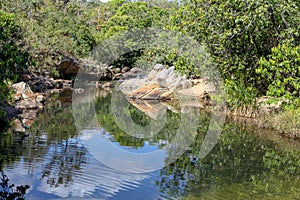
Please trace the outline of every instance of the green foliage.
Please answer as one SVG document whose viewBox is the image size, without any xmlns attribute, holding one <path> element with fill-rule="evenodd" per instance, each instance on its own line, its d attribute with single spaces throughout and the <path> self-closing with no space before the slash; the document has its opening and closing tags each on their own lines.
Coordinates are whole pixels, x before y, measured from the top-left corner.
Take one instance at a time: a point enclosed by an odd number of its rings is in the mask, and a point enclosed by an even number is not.
<svg viewBox="0 0 300 200">
<path fill-rule="evenodd" d="M 56 57 L 61 56 L 73 56 L 82 57 L 87 55 L 92 49 L 95 44 L 95 40 L 92 33 L 92 30 L 89 24 L 89 18 L 87 14 L 91 8 L 86 6 L 89 4 L 84 1 L 57 1 L 43 0 L 39 1 L 33 0 L 29 0 L 24 2 L 21 0 L 16 0 L 14 3 L 4 0 L 0 8 L 9 12 L 13 12 L 16 16 L 25 31 L 26 41 L 31 46 L 30 50 L 36 54 L 36 58 L 41 64 L 45 63 L 47 58 L 54 56 Z"/>
<path fill-rule="evenodd" d="M 97 35 L 98 40 L 101 41 L 124 31 L 135 28 L 144 28 L 148 27 L 157 26 L 158 22 L 164 18 L 168 14 L 165 9 L 155 6 L 151 6 L 145 2 L 131 2 L 123 3 L 126 1 L 112 1 L 109 5 L 109 10 L 116 10 L 114 14 L 100 27 L 100 31 Z"/>
<path fill-rule="evenodd" d="M 266 116 L 265 123 L 267 123 L 269 127 L 274 128 L 272 129 L 278 130 L 283 134 L 291 138 L 295 139 L 300 138 L 300 115 L 299 98 L 297 102 L 292 102 L 290 105 L 286 105 L 283 111 L 280 112 L 273 115 Z"/>
<path fill-rule="evenodd" d="M 0 83 L 1 85 L 9 79 L 12 80 L 16 80 L 18 74 L 22 70 L 27 68 L 31 63 L 31 59 L 30 55 L 27 51 L 22 48 L 22 31 L 20 27 L 16 22 L 15 16 L 12 14 L 6 13 L 0 10 Z"/>
<path fill-rule="evenodd" d="M 262 57 L 259 61 L 259 66 L 256 70 L 259 76 L 258 79 L 262 86 L 267 86 L 266 91 L 267 89 L 267 95 L 279 97 L 285 97 L 289 98 L 294 97 L 298 97 L 300 93 L 300 47 L 299 45 L 295 47 L 290 46 L 283 44 L 285 45 L 279 45 L 276 47 L 272 48 L 272 53 L 266 57 Z"/>
<path fill-rule="evenodd" d="M 29 22 L 31 29 L 28 30 L 29 34 L 29 38 L 33 40 L 33 44 L 37 49 L 39 51 L 46 53 L 58 53 L 64 55 L 80 56 L 84 56 L 88 54 L 91 50 L 95 42 L 90 29 L 87 23 L 87 18 L 83 9 L 78 4 L 74 3 L 68 3 L 64 9 L 58 9 L 59 5 L 56 4 L 52 5 L 50 4 L 46 6 L 40 11 L 39 16 L 36 20 Z M 39 19 L 43 17 L 43 20 Z"/>
<path fill-rule="evenodd" d="M 256 96 L 265 95 L 293 98 L 299 95 L 299 80 L 298 74 L 299 59 L 300 23 L 299 0 L 250 0 L 246 1 L 232 0 L 203 0 L 183 1 L 179 4 L 175 1 L 158 0 L 142 1 L 114 0 L 104 3 L 98 1 L 72 0 L 65 1 L 61 0 L 35 0 L 17 1 L 3 0 L 0 4 L 0 9 L 6 12 L 0 12 L 0 57 L 0 82 L 9 79 L 16 79 L 16 74 L 32 64 L 29 52 L 33 53 L 35 58 L 42 65 L 54 65 L 56 61 L 66 56 L 86 57 L 98 43 L 104 42 L 109 38 L 114 38 L 121 33 L 128 30 L 153 27 L 178 31 L 191 36 L 206 47 L 226 83 L 228 93 L 230 94 L 228 104 L 238 106 L 245 104 L 252 104 Z M 201 77 L 196 65 L 186 56 L 175 50 L 153 46 L 148 49 L 142 49 L 127 53 L 111 64 L 118 67 L 131 66 L 147 67 L 156 63 L 161 63 L 169 66 L 174 65 L 179 72 L 190 77 Z M 51 70 L 55 77 L 57 72 Z M 129 47 L 132 41 L 128 40 Z"/>
<path fill-rule="evenodd" d="M 7 113 L 0 107 L 0 122 L 3 121 L 5 121 Z"/>
<path fill-rule="evenodd" d="M 239 82 L 228 79 L 225 81 L 225 85 L 227 94 L 227 99 L 226 97 L 227 102 L 230 107 L 235 108 L 241 107 L 244 105 L 255 106 L 255 99 L 257 95 L 258 92 L 256 88 L 255 87 L 247 86 L 245 85 L 243 81 L 241 81 Z"/>
<path fill-rule="evenodd" d="M 205 43 L 224 79 L 235 82 L 234 85 L 238 85 L 237 90 L 242 87 L 246 89 L 251 87 L 256 89 L 259 94 L 265 94 L 267 85 L 263 85 L 258 81 L 259 77 L 256 71 L 260 57 L 266 57 L 272 53 L 270 49 L 284 43 L 288 46 L 294 46 L 299 44 L 300 38 L 299 28 L 300 20 L 300 15 L 299 8 L 296 0 L 275 0 L 271 1 L 259 0 L 242 1 L 236 0 L 209 0 L 211 1 L 196 0 L 183 6 L 171 17 L 172 21 L 168 28 L 181 31 L 189 34 L 193 36 L 201 43 Z M 230 88 L 229 91 L 234 91 Z"/>
</svg>

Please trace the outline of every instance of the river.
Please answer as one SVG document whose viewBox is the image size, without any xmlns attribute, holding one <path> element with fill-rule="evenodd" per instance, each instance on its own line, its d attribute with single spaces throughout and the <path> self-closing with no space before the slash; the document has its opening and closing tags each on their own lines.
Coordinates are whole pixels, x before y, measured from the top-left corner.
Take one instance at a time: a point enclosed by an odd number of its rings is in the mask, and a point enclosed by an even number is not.
<svg viewBox="0 0 300 200">
<path fill-rule="evenodd" d="M 160 115 L 159 111 L 147 115 L 128 102 L 128 107 L 123 109 L 118 107 L 112 113 L 114 98 L 114 94 L 105 90 L 98 90 L 94 100 L 94 105 L 77 110 L 82 118 L 74 119 L 74 110 L 72 110 L 72 100 L 70 91 L 53 95 L 31 128 L 27 131 L 27 135 L 20 134 L 2 133 L 0 140 L 0 157 L 3 161 L 2 170 L 14 185 L 30 185 L 25 197 L 30 200 L 41 199 L 115 199 L 119 200 L 136 199 L 231 199 L 300 199 L 300 143 L 283 138 L 272 132 L 260 129 L 250 123 L 238 122 L 227 118 L 217 142 L 205 156 L 200 156 L 199 152 L 209 129 L 212 113 L 206 110 L 195 108 L 185 113 L 196 113 L 200 120 L 192 123 L 197 125 L 191 143 L 178 155 L 170 148 L 166 148 L 177 136 L 179 127 L 185 114 L 175 109 L 166 108 L 162 114 L 165 116 L 164 121 L 158 120 L 153 126 L 160 129 L 157 134 L 144 136 L 147 132 L 141 133 L 143 137 L 129 134 L 124 129 L 131 126 L 123 125 L 118 117 L 124 112 L 141 128 L 151 124 L 152 119 Z M 152 152 L 163 152 L 166 160 L 172 155 L 176 154 L 176 160 L 169 162 L 160 158 L 154 159 L 151 168 L 147 168 L 148 163 L 142 163 L 138 160 L 126 164 L 126 158 L 120 162 L 114 153 L 103 147 L 108 142 L 126 153 L 123 155 L 140 154 L 147 156 Z M 95 118 L 89 116 L 89 109 L 95 109 Z M 82 124 L 75 126 L 79 119 Z M 163 166 L 156 169 L 152 166 Z M 88 94 L 81 94 L 87 98 Z M 133 165 L 135 171 L 131 171 Z"/>
</svg>

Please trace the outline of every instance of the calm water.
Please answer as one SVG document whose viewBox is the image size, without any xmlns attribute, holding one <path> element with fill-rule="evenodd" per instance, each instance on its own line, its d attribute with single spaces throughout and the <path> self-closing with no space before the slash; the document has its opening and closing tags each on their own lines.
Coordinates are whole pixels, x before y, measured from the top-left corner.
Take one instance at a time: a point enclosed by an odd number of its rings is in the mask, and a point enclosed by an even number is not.
<svg viewBox="0 0 300 200">
<path fill-rule="evenodd" d="M 112 112 L 111 102 L 124 102 L 124 97 L 100 90 L 95 98 L 90 94 L 86 93 L 82 94 L 83 98 L 96 102 L 94 106 L 88 103 L 81 104 L 78 111 L 81 120 L 80 129 L 75 128 L 72 110 L 71 93 L 67 92 L 53 96 L 26 137 L 21 134 L 16 137 L 11 137 L 10 133 L 0 138 L 0 158 L 4 160 L 3 171 L 15 185 L 28 184 L 30 188 L 26 195 L 26 199 L 144 199 L 266 199 L 300 199 L 300 147 L 299 143 L 287 140 L 273 134 L 242 123 L 238 123 L 227 119 L 217 144 L 207 156 L 200 158 L 199 153 L 210 123 L 211 113 L 189 107 L 184 108 L 170 107 L 164 110 L 165 121 L 151 124 L 152 119 L 162 114 L 152 109 L 164 105 L 153 103 L 144 107 L 146 114 L 130 104 L 124 109 L 118 107 Z M 113 158 L 114 154 L 103 147 L 105 141 L 110 143 L 128 153 L 148 153 L 163 150 L 174 139 L 184 114 L 185 108 L 189 114 L 193 113 L 200 116 L 193 142 L 175 162 L 162 169 L 140 173 L 133 173 L 117 170 L 121 165 L 116 162 L 116 166 L 108 166 L 99 160 L 98 154 L 102 154 L 108 158 Z M 159 133 L 145 137 L 134 137 L 126 133 L 125 126 L 117 120 L 116 115 L 125 117 L 125 115 L 141 127 L 147 127 L 150 123 L 154 128 L 159 128 Z M 90 115 L 90 108 L 96 111 L 96 122 Z M 175 154 L 169 148 L 164 154 L 168 156 Z M 158 159 L 152 162 L 165 162 Z M 154 105 L 151 110 L 147 109 Z"/>
</svg>

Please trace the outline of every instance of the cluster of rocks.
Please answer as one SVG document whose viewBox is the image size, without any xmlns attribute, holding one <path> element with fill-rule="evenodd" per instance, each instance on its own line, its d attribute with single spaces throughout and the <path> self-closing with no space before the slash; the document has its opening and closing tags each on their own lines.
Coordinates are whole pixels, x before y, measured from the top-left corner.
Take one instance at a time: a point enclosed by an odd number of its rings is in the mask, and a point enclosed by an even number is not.
<svg viewBox="0 0 300 200">
<path fill-rule="evenodd" d="M 57 79 L 53 79 L 50 74 L 49 69 L 44 69 L 40 71 L 36 69 L 31 69 L 27 71 L 26 71 L 20 76 L 20 80 L 21 82 L 25 82 L 29 85 L 33 92 L 44 93 L 49 90 L 58 90 L 58 91 L 65 88 L 71 88 L 72 86 L 72 82 L 71 80 Z"/>
<path fill-rule="evenodd" d="M 61 76 L 64 77 L 76 76 L 80 68 L 82 73 L 83 71 L 85 75 L 92 80 L 104 81 L 117 80 L 121 79 L 123 74 L 131 70 L 127 67 L 121 68 L 114 68 L 113 66 L 109 66 L 105 64 L 101 65 L 97 64 L 95 61 L 87 60 L 82 60 L 71 58 L 65 58 L 55 66 Z"/>
<path fill-rule="evenodd" d="M 133 99 L 150 100 L 160 100 L 164 101 L 173 99 L 176 93 L 176 96 L 180 95 L 182 99 L 186 97 L 191 98 L 198 100 L 209 100 L 208 93 L 214 91 L 213 87 L 203 80 L 194 81 L 187 79 L 186 75 L 181 75 L 177 73 L 174 66 L 167 68 L 160 64 L 156 64 L 149 74 L 143 78 L 139 77 L 134 77 L 125 80 L 119 85 L 119 89 L 129 98 Z"/>
<path fill-rule="evenodd" d="M 16 114 L 18 114 L 16 116 L 12 116 L 10 117 L 15 117 L 13 130 L 17 132 L 25 132 L 25 128 L 29 128 L 32 124 L 33 123 L 39 109 L 43 108 L 46 100 L 46 95 L 43 93 L 33 93 L 31 89 L 27 83 L 23 82 L 20 82 L 11 86 L 14 92 L 13 97 L 14 97 L 15 105 L 15 110 L 10 110 L 12 111 Z"/>
</svg>

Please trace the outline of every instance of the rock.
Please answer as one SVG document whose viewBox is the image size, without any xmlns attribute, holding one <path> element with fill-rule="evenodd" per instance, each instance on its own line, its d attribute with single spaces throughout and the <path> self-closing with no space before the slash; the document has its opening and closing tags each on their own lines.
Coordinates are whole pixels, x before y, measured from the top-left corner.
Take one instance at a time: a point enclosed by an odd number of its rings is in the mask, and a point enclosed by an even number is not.
<svg viewBox="0 0 300 200">
<path fill-rule="evenodd" d="M 99 74 L 96 74 L 97 78 L 97 80 L 104 80 L 102 81 L 112 80 L 113 76 L 112 72 L 107 70 L 106 71 Z"/>
<path fill-rule="evenodd" d="M 172 75 L 166 79 L 166 84 L 169 86 L 173 84 L 174 82 L 174 80 L 176 80 L 178 76 L 175 74 Z"/>
<path fill-rule="evenodd" d="M 128 94 L 142 86 L 148 83 L 148 80 L 146 79 L 142 79 L 137 78 L 133 79 L 129 79 L 125 80 L 119 85 L 119 89 L 123 92 L 123 94 L 127 95 Z"/>
<path fill-rule="evenodd" d="M 157 78 L 157 81 L 156 81 L 160 86 L 161 87 L 167 88 L 168 86 L 166 80 L 167 79 Z"/>
<path fill-rule="evenodd" d="M 110 89 L 114 87 L 113 83 L 109 82 L 107 82 L 101 86 L 103 89 Z"/>
<path fill-rule="evenodd" d="M 48 81 L 45 82 L 47 89 L 54 89 L 54 84 L 53 86 L 52 82 Z M 39 87 L 41 86 L 36 86 Z"/>
<path fill-rule="evenodd" d="M 30 128 L 31 124 L 32 125 L 34 121 L 33 119 L 23 119 L 22 122 L 23 127 L 28 128 Z"/>
<path fill-rule="evenodd" d="M 187 89 L 192 87 L 192 82 L 185 77 L 187 76 L 181 76 L 176 74 L 175 67 L 173 66 L 165 69 L 163 65 L 158 64 L 155 65 L 153 71 L 152 69 L 147 77 L 142 79 L 132 78 L 123 82 L 119 87 L 119 88 L 123 93 L 128 95 L 129 98 L 139 99 L 156 100 L 168 100 L 174 98 L 173 92 L 177 91 L 183 89 L 181 88 Z M 134 68 L 129 72 L 136 74 L 139 70 Z M 130 77 L 132 76 L 127 76 Z"/>
<path fill-rule="evenodd" d="M 187 80 L 182 80 L 181 83 L 183 89 L 186 89 L 192 87 L 192 85 L 191 81 Z"/>
<path fill-rule="evenodd" d="M 290 102 L 288 101 L 290 100 L 286 99 L 277 100 L 272 97 L 264 96 L 263 97 L 257 98 L 257 100 L 256 101 L 259 108 L 259 114 L 262 115 L 267 115 L 278 112 L 279 111 L 283 109 L 283 105 Z M 270 103 L 271 102 L 273 103 Z"/>
<path fill-rule="evenodd" d="M 80 94 L 84 92 L 84 89 L 82 88 L 75 88 L 74 91 L 75 94 Z"/>
<path fill-rule="evenodd" d="M 28 81 L 32 80 L 32 77 L 28 74 L 23 74 L 22 76 L 21 74 L 20 80 L 28 82 Z"/>
<path fill-rule="evenodd" d="M 77 60 L 70 58 L 66 58 L 68 59 L 64 59 L 59 63 L 57 65 L 57 69 L 62 76 L 78 75 L 77 74 L 80 68 L 81 64 Z"/>
<path fill-rule="evenodd" d="M 172 93 L 166 88 L 160 88 L 162 87 L 158 84 L 154 83 L 155 84 L 149 84 L 141 87 L 131 92 L 128 96 L 128 97 L 133 99 L 152 100 L 168 100 L 172 98 Z"/>
<path fill-rule="evenodd" d="M 167 78 L 168 70 L 165 68 L 163 69 L 157 73 L 155 78 L 157 81 L 158 78 L 162 79 L 166 79 Z"/>
<path fill-rule="evenodd" d="M 122 73 L 118 73 L 114 75 L 112 79 L 114 80 L 118 80 L 122 78 Z"/>
<path fill-rule="evenodd" d="M 22 94 L 18 93 L 19 94 L 14 94 L 14 100 L 17 101 L 21 100 L 22 98 Z"/>
<path fill-rule="evenodd" d="M 16 132 L 25 132 L 26 131 L 24 127 L 23 126 L 23 125 L 19 119 L 15 119 L 14 121 L 14 125 L 13 130 Z"/>
<path fill-rule="evenodd" d="M 72 87 L 72 80 L 63 80 L 63 88 L 64 88 L 67 89 L 65 88 L 71 89 Z"/>
<path fill-rule="evenodd" d="M 29 93 L 33 93 L 29 86 L 29 85 L 24 82 L 18 82 L 20 83 L 13 84 L 12 87 L 16 94 Z"/>
<path fill-rule="evenodd" d="M 197 85 L 195 85 L 192 87 L 181 89 L 177 91 L 177 94 L 183 99 L 196 100 L 201 102 L 201 105 L 206 106 L 210 105 L 210 95 L 216 91 L 215 87 L 211 84 L 203 80 L 199 80 Z M 185 84 L 193 85 L 192 84 L 191 82 L 188 83 L 186 79 Z"/>
<path fill-rule="evenodd" d="M 35 99 L 36 98 L 36 94 L 28 92 L 24 92 L 26 93 L 22 93 L 22 98 L 25 99 Z"/>
<path fill-rule="evenodd" d="M 44 106 L 44 104 L 39 102 L 37 102 L 37 108 L 42 109 Z"/>
<path fill-rule="evenodd" d="M 61 79 L 57 79 L 52 81 L 52 86 L 53 84 L 54 88 L 58 89 L 62 89 L 63 87 L 63 82 L 65 82 Z"/>
<path fill-rule="evenodd" d="M 116 74 L 121 73 L 121 69 L 119 68 L 115 68 L 111 70 L 114 72 L 112 73 Z"/>
<path fill-rule="evenodd" d="M 14 106 L 8 106 L 4 107 L 0 107 L 5 111 L 6 111 L 7 115 L 7 118 L 10 119 L 14 118 L 20 114 L 21 112 L 22 114 L 22 111 L 13 107 Z"/>
<path fill-rule="evenodd" d="M 153 71 L 152 69 L 148 75 L 148 79 L 151 80 L 155 79 L 156 76 L 158 72 L 157 70 L 153 69 Z"/>
<path fill-rule="evenodd" d="M 196 79 L 192 79 L 194 80 L 191 80 L 192 85 L 194 86 L 202 82 L 200 81 L 202 80 Z"/>
<path fill-rule="evenodd" d="M 35 110 L 24 110 L 22 114 L 18 115 L 19 118 L 27 119 L 31 119 L 32 120 L 36 119 L 37 113 L 39 111 Z"/>
<path fill-rule="evenodd" d="M 169 79 L 170 85 L 168 85 L 168 88 L 171 90 L 177 90 L 182 88 L 181 79 L 180 75 L 179 77 L 178 75 L 176 78 L 175 77 L 173 81 L 170 81 Z"/>
<path fill-rule="evenodd" d="M 52 94 L 59 93 L 63 90 L 61 89 L 52 89 L 50 92 Z"/>
<path fill-rule="evenodd" d="M 159 71 L 163 69 L 165 67 L 161 64 L 157 64 L 154 66 L 154 70 L 155 70 Z"/>
<path fill-rule="evenodd" d="M 46 100 L 46 96 L 43 94 L 38 94 L 36 97 L 36 101 L 40 103 L 44 103 Z"/>
<path fill-rule="evenodd" d="M 129 79 L 141 77 L 143 76 L 143 74 L 142 70 L 136 67 L 133 68 L 129 71 L 123 74 L 123 79 Z"/>
<path fill-rule="evenodd" d="M 142 99 L 142 97 L 146 95 L 151 92 L 151 91 L 155 89 L 160 88 L 159 84 L 150 84 L 143 86 L 131 92 L 128 96 L 129 98 L 136 99 Z"/>
<path fill-rule="evenodd" d="M 166 88 L 156 88 L 154 89 L 140 98 L 143 100 L 163 100 L 163 101 L 172 99 L 173 97 L 173 93 L 171 92 Z"/>
<path fill-rule="evenodd" d="M 19 109 L 34 109 L 38 108 L 37 103 L 35 99 L 25 99 L 23 100 L 22 100 L 16 103 L 15 107 Z"/>
<path fill-rule="evenodd" d="M 129 102 L 137 108 L 146 114 L 153 119 L 161 119 L 162 115 L 164 115 L 167 107 L 161 104 L 161 102 L 157 101 L 145 101 L 138 99 L 129 99 Z"/>
<path fill-rule="evenodd" d="M 130 69 L 129 67 L 123 67 L 121 71 L 121 73 L 125 73 L 131 70 Z"/>
</svg>

